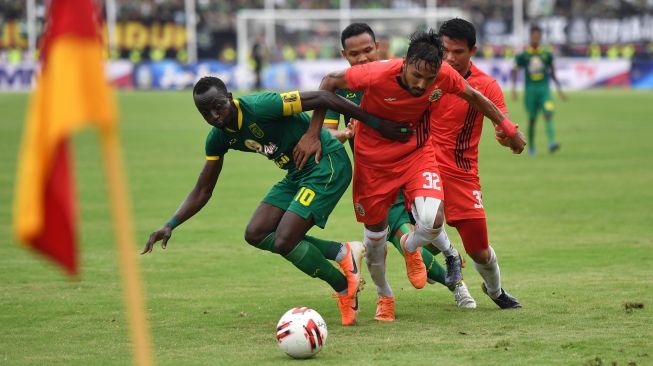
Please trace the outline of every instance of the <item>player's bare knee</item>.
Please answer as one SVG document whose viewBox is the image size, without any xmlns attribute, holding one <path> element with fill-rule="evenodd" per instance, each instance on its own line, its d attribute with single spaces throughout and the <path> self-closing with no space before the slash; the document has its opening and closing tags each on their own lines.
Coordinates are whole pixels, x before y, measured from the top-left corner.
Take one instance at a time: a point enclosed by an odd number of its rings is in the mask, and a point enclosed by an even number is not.
<svg viewBox="0 0 653 366">
<path fill-rule="evenodd" d="M 285 232 L 281 230 L 275 233 L 275 238 L 274 245 L 276 252 L 284 256 L 290 253 L 296 247 L 300 240 L 299 240 L 291 234 L 286 231 Z"/>
<path fill-rule="evenodd" d="M 253 246 L 258 246 L 270 233 L 270 232 L 263 230 L 259 227 L 249 224 L 245 231 L 244 238 L 247 243 Z"/>
</svg>

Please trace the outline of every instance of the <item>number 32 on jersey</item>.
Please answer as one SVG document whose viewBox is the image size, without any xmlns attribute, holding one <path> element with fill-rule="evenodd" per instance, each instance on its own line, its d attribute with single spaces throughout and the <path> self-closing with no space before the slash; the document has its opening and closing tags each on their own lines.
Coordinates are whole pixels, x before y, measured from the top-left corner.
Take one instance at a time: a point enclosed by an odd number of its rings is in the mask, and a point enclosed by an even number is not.
<svg viewBox="0 0 653 366">
<path fill-rule="evenodd" d="M 424 172 L 421 174 L 425 177 L 426 183 L 422 185 L 424 189 L 429 189 L 442 190 L 440 178 L 438 174 L 434 172 Z"/>
</svg>

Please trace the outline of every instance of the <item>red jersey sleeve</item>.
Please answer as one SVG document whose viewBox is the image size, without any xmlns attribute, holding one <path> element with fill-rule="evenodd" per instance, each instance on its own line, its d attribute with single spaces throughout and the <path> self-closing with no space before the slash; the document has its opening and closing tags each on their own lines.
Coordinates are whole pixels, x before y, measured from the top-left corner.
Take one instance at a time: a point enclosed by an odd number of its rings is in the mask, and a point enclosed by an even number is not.
<svg viewBox="0 0 653 366">
<path fill-rule="evenodd" d="M 454 94 L 459 94 L 465 91 L 465 87 L 466 83 L 465 79 L 454 69 L 450 65 L 445 62 L 444 61 L 438 73 L 438 79 L 436 83 L 438 87 L 444 92 Z"/>
<path fill-rule="evenodd" d="M 348 85 L 348 89 L 354 91 L 366 91 L 370 84 L 372 77 L 372 72 L 370 64 L 363 64 L 361 65 L 356 65 L 349 68 L 345 71 L 345 77 Z"/>
<path fill-rule="evenodd" d="M 503 114 L 508 115 L 508 113 L 503 92 L 496 80 L 492 80 L 486 87 L 483 93 L 486 97 L 496 105 Z"/>
</svg>

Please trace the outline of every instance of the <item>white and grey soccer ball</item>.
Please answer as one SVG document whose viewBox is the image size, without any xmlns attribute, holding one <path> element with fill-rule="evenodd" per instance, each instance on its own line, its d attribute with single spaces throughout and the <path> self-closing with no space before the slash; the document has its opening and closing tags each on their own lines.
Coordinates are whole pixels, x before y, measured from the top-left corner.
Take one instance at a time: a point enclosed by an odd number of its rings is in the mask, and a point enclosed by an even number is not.
<svg viewBox="0 0 653 366">
<path fill-rule="evenodd" d="M 326 323 L 318 312 L 307 307 L 297 307 L 289 310 L 282 316 L 277 325 L 276 336 L 279 347 L 287 354 L 291 357 L 299 359 L 309 358 L 320 352 L 324 346 L 327 338 L 328 333 Z"/>
</svg>

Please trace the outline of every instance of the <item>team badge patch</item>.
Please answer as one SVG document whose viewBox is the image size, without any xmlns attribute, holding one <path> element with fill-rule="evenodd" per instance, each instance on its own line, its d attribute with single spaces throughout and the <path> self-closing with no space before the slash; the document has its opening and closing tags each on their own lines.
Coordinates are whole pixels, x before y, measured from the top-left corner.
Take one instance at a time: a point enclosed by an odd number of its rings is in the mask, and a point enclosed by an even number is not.
<svg viewBox="0 0 653 366">
<path fill-rule="evenodd" d="M 361 216 L 365 216 L 365 212 L 364 207 L 358 202 L 354 204 L 355 209 L 357 213 Z"/>
<path fill-rule="evenodd" d="M 441 89 L 437 88 L 429 95 L 429 102 L 434 102 L 438 100 L 442 95 L 442 93 Z"/>
<path fill-rule="evenodd" d="M 251 123 L 248 127 L 251 132 L 255 137 L 260 139 L 261 138 L 264 136 L 264 133 L 259 126 L 255 123 Z"/>
<path fill-rule="evenodd" d="M 251 150 L 261 153 L 263 152 L 263 150 L 262 145 L 254 140 L 248 139 L 246 139 L 244 143 L 246 147 L 250 149 Z"/>
</svg>

